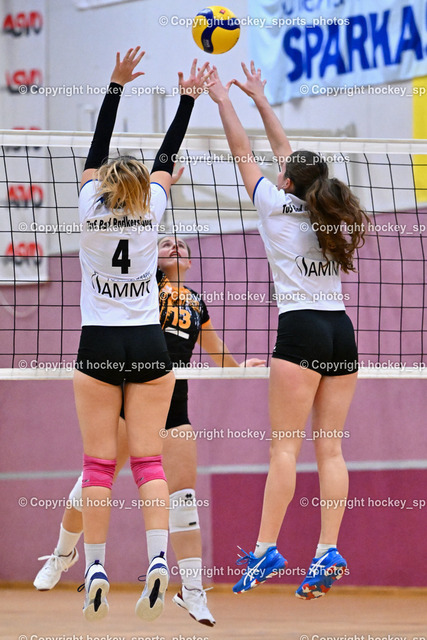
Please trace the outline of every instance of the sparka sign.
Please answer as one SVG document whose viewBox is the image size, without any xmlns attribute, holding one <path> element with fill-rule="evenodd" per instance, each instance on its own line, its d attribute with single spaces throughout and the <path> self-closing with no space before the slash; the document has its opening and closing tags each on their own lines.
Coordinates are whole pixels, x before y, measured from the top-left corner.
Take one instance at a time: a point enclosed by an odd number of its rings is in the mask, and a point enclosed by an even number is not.
<svg viewBox="0 0 427 640">
<path fill-rule="evenodd" d="M 250 51 L 257 67 L 262 67 L 263 77 L 267 79 L 266 94 L 271 104 L 277 104 L 294 98 L 321 94 L 319 87 L 339 87 L 344 88 L 382 84 L 427 75 L 427 0 L 378 0 L 374 3 L 370 0 L 285 0 L 281 1 L 263 0 L 249 0 L 249 12 L 260 19 L 260 26 L 250 30 Z"/>
</svg>

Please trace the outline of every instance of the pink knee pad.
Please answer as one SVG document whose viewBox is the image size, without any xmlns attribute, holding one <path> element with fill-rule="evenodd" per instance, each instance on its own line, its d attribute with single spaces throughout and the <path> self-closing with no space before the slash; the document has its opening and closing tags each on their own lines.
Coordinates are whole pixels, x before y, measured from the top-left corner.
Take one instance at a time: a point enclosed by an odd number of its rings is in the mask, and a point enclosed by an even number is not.
<svg viewBox="0 0 427 640">
<path fill-rule="evenodd" d="M 130 456 L 130 463 L 134 479 L 138 487 L 138 488 L 144 484 L 153 480 L 159 479 L 167 481 L 166 479 L 162 465 L 162 456 L 143 457 L 139 458 Z"/>
<path fill-rule="evenodd" d="M 111 489 L 113 484 L 113 480 L 116 464 L 116 460 L 110 460 L 95 458 L 84 454 L 83 465 L 82 488 L 94 486 L 106 487 L 106 488 Z"/>
</svg>

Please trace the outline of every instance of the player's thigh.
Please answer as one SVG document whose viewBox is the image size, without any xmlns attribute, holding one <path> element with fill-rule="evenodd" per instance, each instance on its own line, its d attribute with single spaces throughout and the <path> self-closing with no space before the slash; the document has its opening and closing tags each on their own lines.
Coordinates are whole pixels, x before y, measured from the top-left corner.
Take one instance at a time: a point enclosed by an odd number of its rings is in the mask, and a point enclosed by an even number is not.
<svg viewBox="0 0 427 640">
<path fill-rule="evenodd" d="M 126 383 L 125 390 L 124 411 L 125 415 L 127 436 L 130 455 L 139 457 L 157 455 L 161 452 L 163 444 L 162 436 L 166 421 L 175 380 L 174 373 L 170 372 L 146 383 Z"/>
<path fill-rule="evenodd" d="M 313 435 L 317 456 L 332 455 L 341 450 L 341 442 L 348 413 L 355 391 L 357 380 L 357 372 L 347 375 L 322 377 L 314 400 L 312 417 Z"/>
<path fill-rule="evenodd" d="M 318 373 L 312 370 L 303 368 L 299 365 L 279 358 L 272 358 L 270 370 L 269 397 L 269 411 L 272 430 L 298 431 L 303 430 L 313 405 L 314 400 L 321 377 Z"/>
<path fill-rule="evenodd" d="M 195 488 L 197 473 L 197 446 L 194 432 L 192 426 L 188 424 L 167 430 L 167 436 L 164 441 L 163 450 L 163 465 L 167 479 L 170 493 L 183 489 L 191 488 Z"/>
<path fill-rule="evenodd" d="M 122 395 L 121 387 L 101 381 L 79 371 L 75 371 L 73 383 L 77 413 L 83 440 L 83 447 L 86 454 L 95 457 L 109 459 L 114 459 L 116 455 L 117 440 L 116 435 Z"/>
</svg>

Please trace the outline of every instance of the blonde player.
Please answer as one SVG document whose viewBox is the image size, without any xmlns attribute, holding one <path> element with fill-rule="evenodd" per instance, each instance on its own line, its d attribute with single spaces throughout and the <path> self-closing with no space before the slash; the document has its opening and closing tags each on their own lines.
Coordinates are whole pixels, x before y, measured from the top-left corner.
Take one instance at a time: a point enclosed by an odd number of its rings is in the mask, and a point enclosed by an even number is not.
<svg viewBox="0 0 427 640">
<path fill-rule="evenodd" d="M 186 380 L 176 380 L 165 428 L 169 436 L 164 440 L 163 463 L 170 493 L 169 529 L 172 544 L 178 563 L 182 584 L 180 591 L 174 596 L 173 601 L 186 610 L 196 621 L 208 626 L 214 626 L 215 620 L 207 605 L 206 593 L 203 588 L 202 541 L 195 491 L 197 468 L 196 440 L 188 415 L 188 384 Z M 164 332 L 168 350 L 174 366 L 188 366 L 196 343 L 200 344 L 218 366 L 239 366 L 214 329 L 202 297 L 195 291 L 185 285 L 186 275 L 191 266 L 191 255 L 189 247 L 183 238 L 167 236 L 159 238 L 158 247 L 158 271 L 157 276 L 161 326 Z M 51 590 L 60 580 L 62 571 L 66 571 L 78 561 L 78 553 L 76 547 L 82 530 L 81 507 L 81 477 L 69 495 L 74 507 L 65 510 L 60 529 L 60 534 L 54 553 L 41 559 L 47 560 L 33 581 L 38 590 Z M 129 458 L 127 447 L 125 425 L 122 418 L 119 425 L 116 474 Z M 246 361 L 241 366 L 265 366 L 265 361 L 254 358 Z"/>
<path fill-rule="evenodd" d="M 136 614 L 146 620 L 152 620 L 161 613 L 169 576 L 166 560 L 169 494 L 161 458 L 163 444 L 160 433 L 165 424 L 174 383 L 171 363 L 159 321 L 156 280 L 157 258 L 157 226 L 164 212 L 172 179 L 173 161 L 185 134 L 198 91 L 207 78 L 205 65 L 196 73 L 197 60 L 193 62 L 190 77 L 186 82 L 180 72 L 179 81 L 182 94 L 177 112 L 155 159 L 151 177 L 144 164 L 132 158 L 123 157 L 107 162 L 111 137 L 123 86 L 143 74 L 134 71 L 144 54 L 138 46 L 128 51 L 122 60 L 118 53 L 110 84 L 102 105 L 82 177 L 79 205 L 82 228 L 80 251 L 82 275 L 81 303 L 82 329 L 74 381 L 75 400 L 83 441 L 83 520 L 86 562 L 84 615 L 89 620 L 103 618 L 108 612 L 107 596 L 109 583 L 105 568 L 105 549 L 110 513 L 109 501 L 116 464 L 118 420 L 122 402 L 123 382 L 127 437 L 133 475 L 143 504 L 156 505 L 142 508 L 146 530 L 149 561 L 144 590 L 136 605 Z"/>
</svg>

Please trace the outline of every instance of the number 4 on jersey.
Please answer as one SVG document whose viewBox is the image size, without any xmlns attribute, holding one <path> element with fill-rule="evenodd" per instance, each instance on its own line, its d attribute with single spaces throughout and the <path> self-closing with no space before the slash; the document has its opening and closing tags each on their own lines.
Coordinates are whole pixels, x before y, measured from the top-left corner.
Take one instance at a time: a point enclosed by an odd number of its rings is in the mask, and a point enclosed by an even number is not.
<svg viewBox="0 0 427 640">
<path fill-rule="evenodd" d="M 129 240 L 120 240 L 117 245 L 116 249 L 112 258 L 112 266 L 121 268 L 121 274 L 128 274 L 131 261 L 129 258 Z"/>
</svg>

